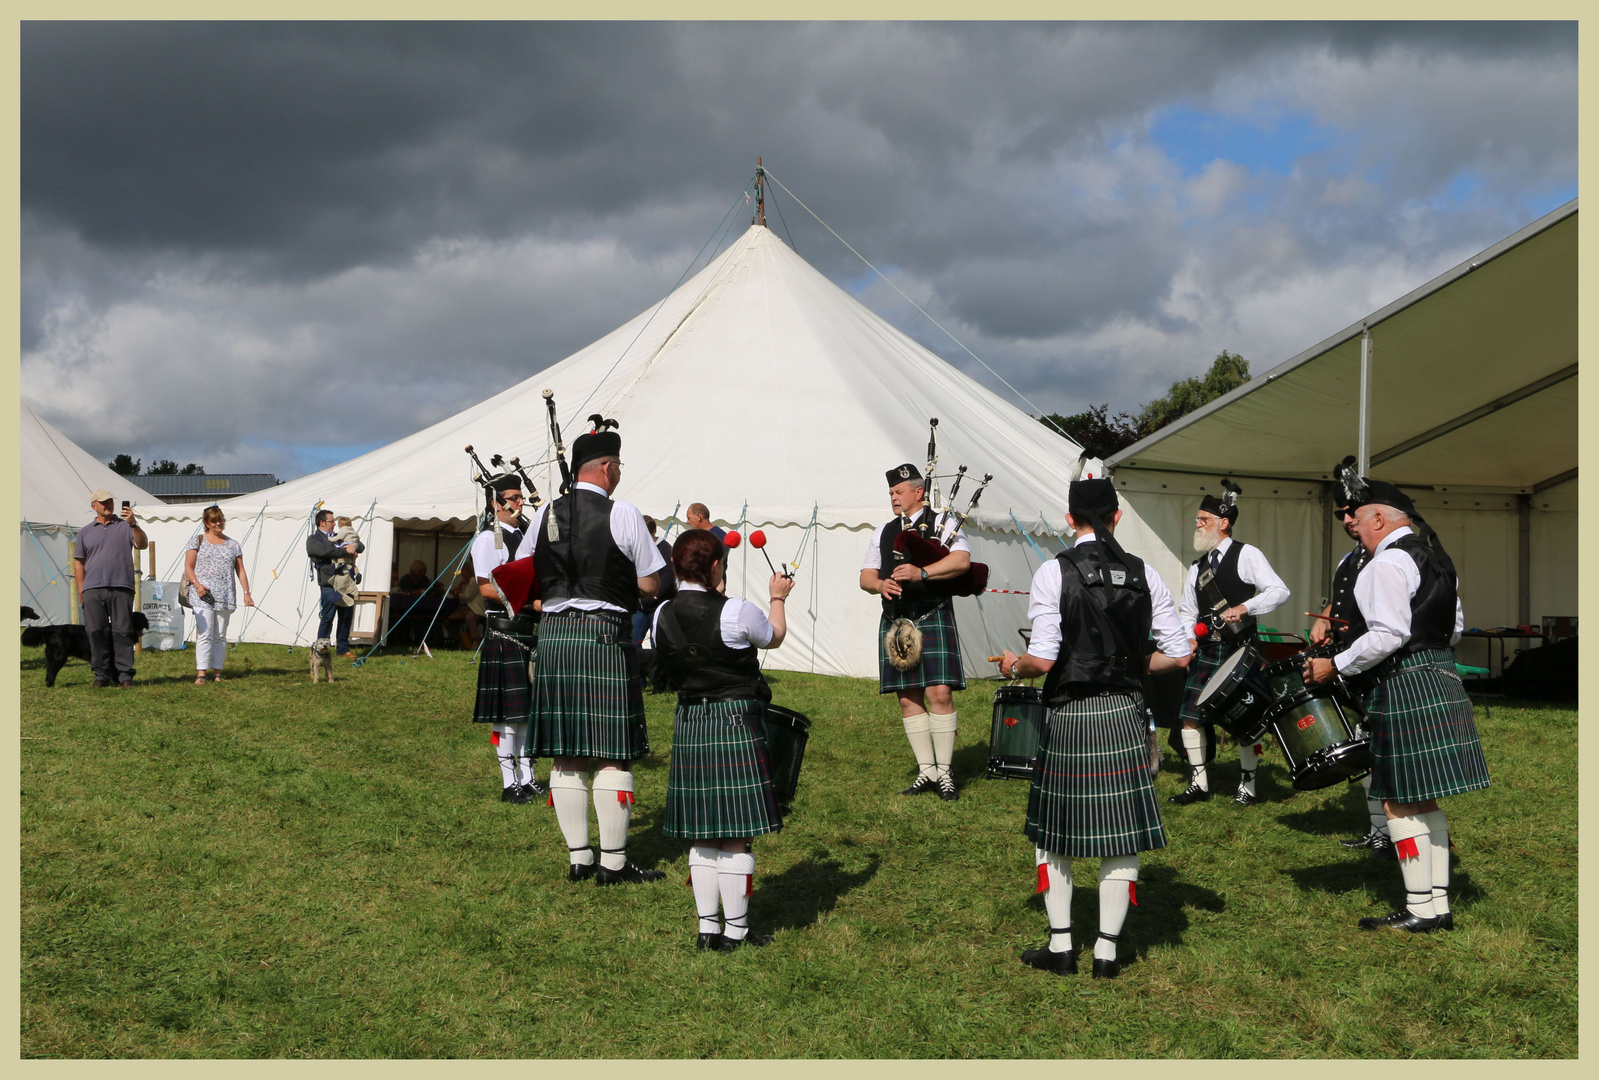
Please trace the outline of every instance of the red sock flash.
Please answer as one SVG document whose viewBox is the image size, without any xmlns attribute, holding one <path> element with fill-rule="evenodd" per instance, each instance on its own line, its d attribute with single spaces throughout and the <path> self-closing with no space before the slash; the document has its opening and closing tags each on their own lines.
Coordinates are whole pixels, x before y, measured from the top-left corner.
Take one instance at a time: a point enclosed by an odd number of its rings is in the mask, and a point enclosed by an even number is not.
<svg viewBox="0 0 1599 1080">
<path fill-rule="evenodd" d="M 1047 868 L 1047 864 L 1043 863 L 1037 864 L 1037 884 L 1036 893 L 1043 893 L 1047 891 L 1049 887 L 1049 881 Z"/>
<path fill-rule="evenodd" d="M 634 805 L 635 803 L 634 793 L 629 791 L 624 791 L 618 790 L 617 797 L 619 804 Z"/>
<path fill-rule="evenodd" d="M 1129 898 L 1131 906 L 1138 906 L 1136 891 L 1136 881 L 1129 881 Z"/>
<path fill-rule="evenodd" d="M 753 896 L 753 874 L 746 875 L 746 884 L 745 897 L 747 898 Z"/>
<path fill-rule="evenodd" d="M 500 734 L 498 731 L 491 729 L 489 733 L 491 744 L 496 747 L 500 744 Z"/>
<path fill-rule="evenodd" d="M 1419 853 L 1415 838 L 1404 838 L 1395 845 L 1396 855 L 1401 859 L 1419 858 Z"/>
</svg>

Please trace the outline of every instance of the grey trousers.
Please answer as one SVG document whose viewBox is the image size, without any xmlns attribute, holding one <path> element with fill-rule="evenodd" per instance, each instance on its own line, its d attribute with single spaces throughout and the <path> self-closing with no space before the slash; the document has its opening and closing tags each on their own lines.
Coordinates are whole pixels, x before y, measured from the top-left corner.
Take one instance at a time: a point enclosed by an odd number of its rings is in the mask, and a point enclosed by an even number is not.
<svg viewBox="0 0 1599 1080">
<path fill-rule="evenodd" d="M 82 612 L 90 644 L 91 664 L 95 677 L 114 683 L 132 679 L 135 675 L 134 662 L 135 635 L 132 620 L 133 591 L 115 588 L 88 588 L 82 592 Z"/>
</svg>

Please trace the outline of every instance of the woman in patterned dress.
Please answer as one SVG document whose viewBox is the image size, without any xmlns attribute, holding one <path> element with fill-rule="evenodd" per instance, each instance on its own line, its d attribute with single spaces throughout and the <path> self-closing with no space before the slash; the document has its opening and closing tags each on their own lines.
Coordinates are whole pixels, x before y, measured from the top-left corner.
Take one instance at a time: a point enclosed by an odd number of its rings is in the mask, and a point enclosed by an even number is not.
<svg viewBox="0 0 1599 1080">
<path fill-rule="evenodd" d="M 204 533 L 191 541 L 185 556 L 184 575 L 196 624 L 196 685 L 205 685 L 207 670 L 213 671 L 213 682 L 223 682 L 222 670 L 225 662 L 227 621 L 237 606 L 234 581 L 236 575 L 244 606 L 253 606 L 239 543 L 224 534 L 225 516 L 218 506 L 212 505 L 203 512 Z"/>
<path fill-rule="evenodd" d="M 746 945 L 763 946 L 773 938 L 749 932 L 748 911 L 754 871 L 751 837 L 783 827 L 773 791 L 764 730 L 765 707 L 772 695 L 759 667 L 757 649 L 777 648 L 786 636 L 785 601 L 795 581 L 774 573 L 769 583 L 770 617 L 744 599 L 720 595 L 724 572 L 719 558 L 722 544 L 708 531 L 688 530 L 673 545 L 672 560 L 678 579 L 678 594 L 656 610 L 653 626 L 658 658 L 679 690 L 663 833 L 694 842 L 688 860 L 699 920 L 696 948 L 730 952 Z"/>
</svg>

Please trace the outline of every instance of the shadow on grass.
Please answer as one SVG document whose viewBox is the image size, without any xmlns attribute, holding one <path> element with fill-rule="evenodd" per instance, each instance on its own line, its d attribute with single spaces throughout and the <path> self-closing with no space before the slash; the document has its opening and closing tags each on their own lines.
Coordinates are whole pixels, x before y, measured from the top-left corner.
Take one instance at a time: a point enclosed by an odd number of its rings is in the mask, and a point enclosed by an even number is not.
<svg viewBox="0 0 1599 1080">
<path fill-rule="evenodd" d="M 1122 937 L 1130 942 L 1138 957 L 1142 957 L 1150 947 L 1158 945 L 1179 946 L 1190 923 L 1187 912 L 1192 909 L 1219 913 L 1226 909 L 1226 900 L 1213 890 L 1186 882 L 1174 867 L 1144 864 L 1140 868 L 1137 890 L 1138 906 L 1130 909 Z M 1091 949 L 1098 923 L 1098 876 L 1083 876 L 1083 871 L 1098 861 L 1074 860 L 1073 926 L 1083 926 L 1082 937 L 1074 935 L 1074 942 L 1085 941 Z M 1041 893 L 1034 893 L 1024 905 L 1040 914 L 1047 914 Z M 1122 954 L 1124 964 L 1131 962 L 1124 947 Z"/>
<path fill-rule="evenodd" d="M 758 886 L 751 899 L 751 922 L 770 931 L 802 928 L 815 924 L 822 912 L 831 911 L 843 895 L 871 880 L 881 864 L 881 857 L 873 854 L 864 868 L 854 873 L 848 872 L 838 860 L 830 857 L 806 858 L 782 873 L 757 877 Z"/>
<path fill-rule="evenodd" d="M 980 744 L 975 744 L 959 749 L 954 754 L 951 763 L 953 775 L 958 784 L 983 778 L 986 774 L 990 750 L 990 744 L 986 741 Z"/>
<path fill-rule="evenodd" d="M 1355 836 L 1365 831 L 1368 823 L 1364 790 L 1355 783 L 1338 800 L 1324 802 L 1313 808 L 1298 812 L 1279 815 L 1278 820 L 1281 824 L 1296 831 L 1318 836 L 1346 835 Z"/>
<path fill-rule="evenodd" d="M 1363 851 L 1337 862 L 1287 869 L 1283 871 L 1301 890 L 1325 892 L 1334 895 L 1362 892 L 1393 902 L 1396 907 L 1404 903 L 1405 891 L 1399 867 L 1393 860 L 1373 857 Z M 1451 905 L 1471 905 L 1483 899 L 1485 895 L 1469 874 L 1460 870 L 1458 856 L 1452 856 L 1449 889 Z"/>
</svg>

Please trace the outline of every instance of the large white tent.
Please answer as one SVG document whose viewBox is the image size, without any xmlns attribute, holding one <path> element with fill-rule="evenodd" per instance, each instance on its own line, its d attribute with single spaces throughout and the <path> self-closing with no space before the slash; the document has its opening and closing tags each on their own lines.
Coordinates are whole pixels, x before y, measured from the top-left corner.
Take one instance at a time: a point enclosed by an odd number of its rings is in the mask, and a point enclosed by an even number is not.
<svg viewBox="0 0 1599 1080">
<path fill-rule="evenodd" d="M 47 623 L 69 622 L 71 566 L 69 548 L 77 529 L 92 519 L 89 495 L 99 487 L 112 491 L 115 499 L 133 502 L 141 516 L 167 506 L 126 477 L 116 474 L 35 414 L 25 403 L 20 405 L 21 552 L 21 601 L 34 609 Z"/>
<path fill-rule="evenodd" d="M 1576 199 L 1203 408 L 1106 460 L 1117 485 L 1173 558 L 1192 558 L 1191 525 L 1199 497 L 1229 474 L 1244 488 L 1239 537 L 1262 547 L 1293 592 L 1282 623 L 1300 627 L 1329 591 L 1332 568 L 1351 544 L 1330 518 L 1330 468 L 1347 454 L 1357 454 L 1371 475 L 1402 486 L 1440 535 L 1459 568 L 1467 626 L 1535 625 L 1545 616 L 1577 614 L 1577 338 L 1578 208 Z M 1477 641 L 1467 659 L 1483 664 L 1486 645 Z"/>
<path fill-rule="evenodd" d="M 889 516 L 884 471 L 906 460 L 923 465 L 930 417 L 938 417 L 940 473 L 969 465 L 961 506 L 983 472 L 994 476 L 970 528 L 976 558 L 992 565 L 989 595 L 955 601 L 969 673 L 993 672 L 982 657 L 1006 645 L 1019 648 L 1031 573 L 1064 525 L 1066 482 L 1078 471 L 1095 472 L 1098 461 L 1080 462 L 1080 447 L 1004 401 L 878 317 L 817 272 L 763 226 L 753 226 L 726 251 L 654 307 L 579 352 L 461 413 L 349 462 L 227 504 L 232 534 L 250 531 L 245 552 L 261 613 L 239 620 L 247 640 L 307 641 L 316 612 L 302 547 L 315 505 L 360 519 L 370 551 L 360 560 L 368 589 L 386 589 L 393 571 L 420 557 L 438 574 L 465 544 L 481 504 L 464 446 L 523 460 L 546 496 L 557 487 L 541 391 L 552 389 L 569 443 L 595 412 L 620 422 L 625 470 L 616 495 L 665 523 L 680 518 L 687 504 L 703 501 L 728 528 L 765 530 L 774 560 L 800 559 L 798 603 L 791 604 L 789 640 L 768 662 L 777 667 L 856 676 L 875 675 L 878 600 L 858 589 L 858 572 L 871 529 Z M 765 599 L 766 561 L 746 546 L 732 558 L 730 592 Z M 175 552 L 195 528 L 197 508 L 171 509 L 153 527 L 171 535 Z M 1131 551 L 1154 542 L 1132 514 L 1120 533 Z M 1156 565 L 1172 582 L 1179 564 L 1164 555 Z"/>
</svg>

